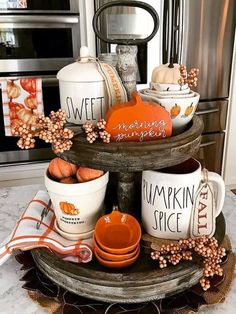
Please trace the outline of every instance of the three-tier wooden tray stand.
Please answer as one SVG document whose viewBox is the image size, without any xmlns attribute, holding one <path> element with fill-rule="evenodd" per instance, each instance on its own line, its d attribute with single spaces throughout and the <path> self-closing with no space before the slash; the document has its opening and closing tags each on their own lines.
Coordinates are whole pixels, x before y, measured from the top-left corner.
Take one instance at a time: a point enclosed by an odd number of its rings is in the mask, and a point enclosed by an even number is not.
<svg viewBox="0 0 236 314">
<path fill-rule="evenodd" d="M 103 267 L 95 259 L 90 263 L 82 265 L 63 261 L 51 252 L 45 249 L 36 249 L 31 252 L 37 265 L 42 272 L 56 283 L 70 291 L 82 296 L 106 302 L 131 303 L 137 303 L 156 299 L 160 299 L 187 289 L 197 283 L 202 274 L 201 268 L 196 263 L 182 262 L 176 266 L 171 266 L 165 269 L 159 269 L 156 263 L 147 255 L 142 252 L 137 262 L 128 268 L 116 271 Z M 166 139 L 148 142 L 114 143 L 104 144 L 100 142 L 89 144 L 82 134 L 74 138 L 72 149 L 59 157 L 69 161 L 81 165 L 117 173 L 117 200 L 120 210 L 139 216 L 140 207 L 135 200 L 140 199 L 140 195 L 136 195 L 136 185 L 135 174 L 143 170 L 159 169 L 180 163 L 195 155 L 199 149 L 203 124 L 200 118 L 195 115 L 189 128 L 181 134 Z M 225 224 L 223 214 L 217 217 L 216 238 L 220 241 L 224 238 Z"/>
</svg>

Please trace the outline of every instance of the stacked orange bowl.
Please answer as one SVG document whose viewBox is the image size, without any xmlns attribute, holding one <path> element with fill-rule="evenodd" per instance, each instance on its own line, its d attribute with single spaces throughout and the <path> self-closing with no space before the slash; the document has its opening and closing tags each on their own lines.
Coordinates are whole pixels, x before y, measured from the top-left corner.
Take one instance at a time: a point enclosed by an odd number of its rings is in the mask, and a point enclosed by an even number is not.
<svg viewBox="0 0 236 314">
<path fill-rule="evenodd" d="M 102 216 L 97 222 L 95 227 L 94 236 L 94 253 L 98 262 L 102 265 L 106 267 L 113 268 L 122 268 L 127 267 L 131 265 L 138 259 L 140 251 L 140 247 L 139 243 L 141 239 L 141 228 L 138 222 L 134 217 L 130 215 L 125 213 L 121 213 L 116 207 L 111 214 Z"/>
</svg>

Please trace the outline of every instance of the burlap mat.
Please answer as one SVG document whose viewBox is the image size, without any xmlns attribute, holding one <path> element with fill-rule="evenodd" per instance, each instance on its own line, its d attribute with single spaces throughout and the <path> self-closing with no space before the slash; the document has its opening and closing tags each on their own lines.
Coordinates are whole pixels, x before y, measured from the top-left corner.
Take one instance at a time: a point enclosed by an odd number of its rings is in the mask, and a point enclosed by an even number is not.
<svg viewBox="0 0 236 314">
<path fill-rule="evenodd" d="M 202 295 L 206 302 L 206 305 L 202 305 L 201 307 L 208 307 L 214 304 L 220 303 L 224 302 L 230 288 L 231 283 L 235 276 L 234 270 L 235 268 L 236 257 L 234 253 L 230 252 L 228 256 L 227 262 L 223 265 L 225 277 L 224 281 L 219 285 L 215 291 L 206 291 Z M 64 313 L 61 303 L 57 300 L 43 296 L 40 292 L 34 291 L 28 291 L 28 294 L 31 299 L 36 302 L 42 307 L 46 309 L 51 314 L 55 314 Z M 188 314 L 197 313 L 193 311 L 185 308 L 183 309 L 173 309 L 172 314 Z M 229 237 L 226 235 L 221 245 L 231 252 L 232 249 Z M 152 244 L 152 248 L 157 248 L 159 244 Z M 105 313 L 110 313 L 109 311 Z M 114 313 L 114 311 L 111 312 Z M 131 312 L 134 313 L 134 311 Z M 148 248 L 148 243 L 147 246 Z"/>
</svg>

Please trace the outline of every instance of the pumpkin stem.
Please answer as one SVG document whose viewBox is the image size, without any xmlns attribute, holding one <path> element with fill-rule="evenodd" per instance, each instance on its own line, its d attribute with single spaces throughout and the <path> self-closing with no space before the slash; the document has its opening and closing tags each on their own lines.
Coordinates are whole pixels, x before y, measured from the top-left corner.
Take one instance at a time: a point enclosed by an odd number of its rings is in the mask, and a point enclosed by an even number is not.
<svg viewBox="0 0 236 314">
<path fill-rule="evenodd" d="M 135 104 L 138 104 L 142 102 L 142 99 L 139 94 L 135 91 L 131 93 L 133 94 L 131 94 L 132 96 L 133 101 L 134 99 Z"/>
<path fill-rule="evenodd" d="M 113 205 L 112 210 L 113 211 L 119 211 L 118 205 Z"/>
<path fill-rule="evenodd" d="M 174 68 L 174 58 L 172 57 L 170 57 L 170 62 L 168 66 L 170 68 Z"/>
</svg>

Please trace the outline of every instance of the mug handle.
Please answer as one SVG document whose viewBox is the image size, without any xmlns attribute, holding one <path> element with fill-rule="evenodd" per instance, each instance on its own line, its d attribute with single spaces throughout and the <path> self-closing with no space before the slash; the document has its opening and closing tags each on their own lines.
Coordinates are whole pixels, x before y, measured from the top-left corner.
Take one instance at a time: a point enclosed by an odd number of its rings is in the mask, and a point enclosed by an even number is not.
<svg viewBox="0 0 236 314">
<path fill-rule="evenodd" d="M 208 171 L 208 177 L 209 181 L 214 182 L 217 187 L 217 194 L 218 194 L 217 199 L 216 210 L 216 214 L 215 212 L 216 217 L 220 214 L 223 208 L 225 197 L 225 185 L 224 181 L 220 175 L 214 172 L 212 172 Z"/>
</svg>

